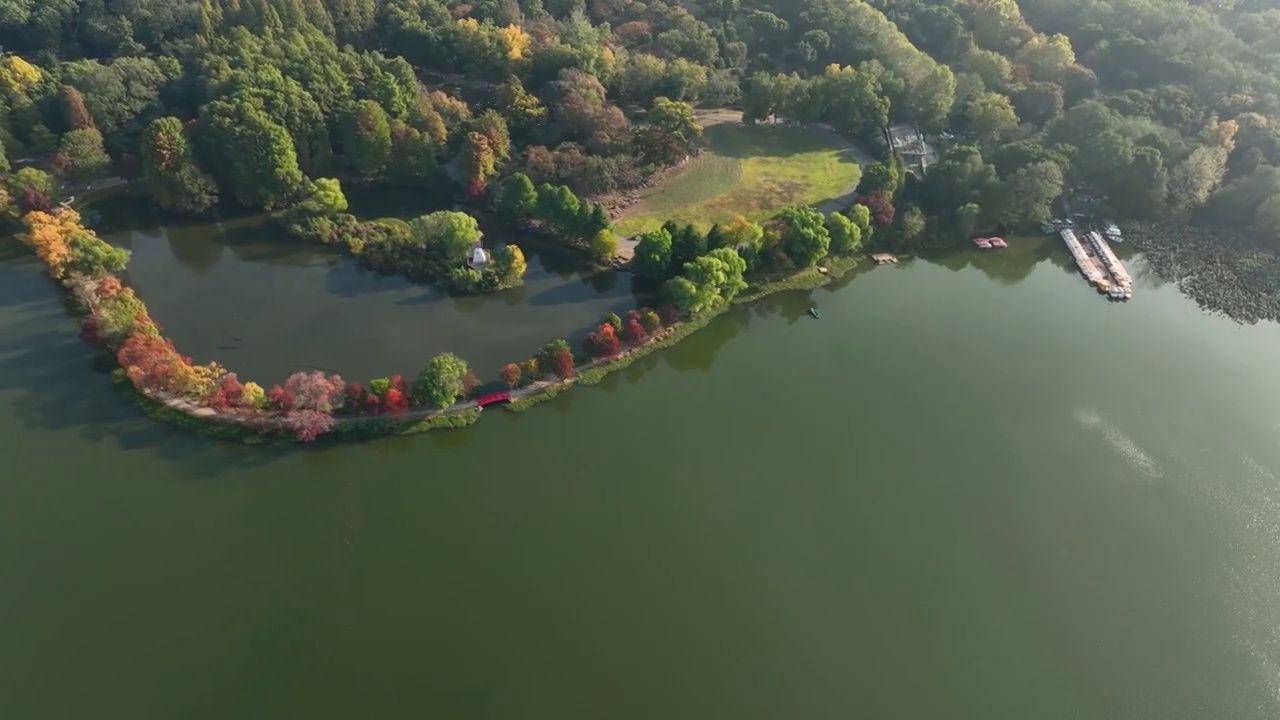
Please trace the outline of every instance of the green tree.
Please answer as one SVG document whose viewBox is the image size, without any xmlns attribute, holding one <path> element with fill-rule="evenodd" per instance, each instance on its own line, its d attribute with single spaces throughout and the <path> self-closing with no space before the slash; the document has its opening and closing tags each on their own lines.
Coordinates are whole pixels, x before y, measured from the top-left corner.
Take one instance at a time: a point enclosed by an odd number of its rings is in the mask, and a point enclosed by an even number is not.
<svg viewBox="0 0 1280 720">
<path fill-rule="evenodd" d="M 223 187 L 229 189 L 238 202 L 246 207 L 273 209 L 287 204 L 302 185 L 302 176 L 293 142 L 287 131 L 252 103 L 232 98 L 206 104 L 201 110 L 200 123 L 206 143 L 206 156 L 211 159 L 215 177 Z"/>
<path fill-rule="evenodd" d="M 207 212 L 217 200 L 217 191 L 212 179 L 198 167 L 182 124 L 177 118 L 169 116 L 155 119 L 144 131 L 141 146 L 141 161 L 146 182 L 153 198 L 163 209 L 196 214 Z"/>
<path fill-rule="evenodd" d="M 467 363 L 452 353 L 444 353 L 433 358 L 418 376 L 415 388 L 419 397 L 428 400 L 439 409 L 444 410 L 452 406 L 463 392 L 463 379 L 470 371 Z"/>
<path fill-rule="evenodd" d="M 1064 185 L 1064 177 L 1062 169 L 1056 164 L 1050 161 L 1044 161 L 1021 168 L 1007 180 L 1013 195 L 1013 214 L 1011 220 L 1019 223 L 1028 224 L 1045 220 L 1052 216 L 1052 202 L 1062 194 Z"/>
<path fill-rule="evenodd" d="M 415 219 L 410 224 L 412 239 L 420 245 L 432 249 L 449 262 L 463 262 L 469 257 L 473 243 L 480 241 L 483 235 L 475 218 L 465 213 L 452 211 L 438 211 Z"/>
<path fill-rule="evenodd" d="M 710 306 L 716 297 L 713 288 L 707 287 L 700 287 L 686 277 L 680 276 L 667 281 L 664 287 L 664 295 L 669 301 L 683 312 L 695 314 Z"/>
<path fill-rule="evenodd" d="M 544 184 L 539 189 L 537 210 L 539 218 L 552 229 L 558 232 L 569 234 L 575 231 L 579 216 L 580 202 L 576 195 L 567 187 Z"/>
<path fill-rule="evenodd" d="M 514 287 L 521 283 L 527 268 L 527 264 L 523 252 L 517 245 L 507 244 L 494 250 L 492 254 L 492 260 L 486 270 L 493 272 L 498 281 L 499 287 L 504 288 Z"/>
<path fill-rule="evenodd" d="M 927 228 L 927 221 L 922 211 L 917 207 L 913 206 L 906 212 L 899 216 L 896 228 L 903 243 L 911 245 L 919 241 Z"/>
<path fill-rule="evenodd" d="M 682 267 L 687 263 L 707 253 L 707 244 L 706 237 L 691 224 L 682 228 L 676 233 L 672 235 L 672 265 Z"/>
<path fill-rule="evenodd" d="M 390 125 L 392 144 L 392 154 L 388 169 L 388 175 L 402 181 L 417 181 L 426 178 L 438 168 L 437 157 L 438 149 L 435 143 L 428 134 L 399 120 L 393 120 Z"/>
<path fill-rule="evenodd" d="M 693 146 L 702 136 L 702 128 L 689 104 L 671 100 L 665 97 L 657 97 L 654 101 L 648 119 L 650 124 L 661 131 L 681 138 L 687 146 Z"/>
<path fill-rule="evenodd" d="M 613 231 L 608 229 L 603 229 L 598 232 L 591 238 L 590 247 L 590 251 L 593 257 L 599 260 L 607 260 L 612 258 L 617 254 L 618 246 L 617 238 Z"/>
<path fill-rule="evenodd" d="M 364 100 L 355 104 L 344 123 L 344 150 L 350 164 L 357 175 L 364 177 L 377 177 L 385 171 L 391 159 L 392 145 L 390 123 L 387 113 L 376 101 Z"/>
<path fill-rule="evenodd" d="M 859 228 L 861 241 L 864 245 L 869 242 L 874 231 L 871 215 L 870 208 L 865 205 L 860 204 L 856 204 L 848 210 L 848 215 L 851 221 Z"/>
<path fill-rule="evenodd" d="M 510 222 L 517 223 L 527 222 L 536 212 L 538 200 L 538 194 L 532 182 L 527 175 L 518 172 L 505 179 L 501 186 L 497 201 L 499 213 Z"/>
<path fill-rule="evenodd" d="M 497 108 L 506 119 L 513 131 L 522 134 L 528 133 L 539 127 L 546 119 L 547 111 L 536 96 L 527 93 L 519 78 L 511 75 L 507 81 L 497 89 Z"/>
<path fill-rule="evenodd" d="M 991 92 L 987 92 L 979 95 L 970 102 L 964 111 L 964 118 L 969 128 L 984 142 L 991 142 L 1013 129 L 1019 126 L 1019 119 L 1010 101 L 1006 96 Z"/>
<path fill-rule="evenodd" d="M 670 274 L 672 255 L 672 238 L 666 230 L 661 229 L 642 234 L 638 243 L 632 263 L 632 267 L 639 276 L 654 280 L 663 280 Z"/>
<path fill-rule="evenodd" d="M 797 267 L 808 267 L 814 265 L 829 253 L 831 238 L 826 226 L 826 219 L 817 211 L 807 206 L 791 205 L 779 212 L 774 221 L 780 225 L 782 248 Z"/>
<path fill-rule="evenodd" d="M 860 228 L 844 215 L 839 213 L 831 213 L 827 218 L 827 228 L 831 239 L 829 251 L 834 255 L 848 255 L 860 248 L 862 241 Z"/>
<path fill-rule="evenodd" d="M 883 192 L 891 199 L 900 187 L 901 180 L 897 167 L 880 162 L 873 162 L 863 168 L 861 177 L 858 187 L 858 193 L 864 195 L 879 192 Z"/>
<path fill-rule="evenodd" d="M 310 194 L 297 206 L 303 211 L 310 215 L 325 216 L 333 216 L 346 211 L 348 207 L 348 202 L 342 190 L 340 180 L 329 178 L 319 178 L 310 184 Z"/>
<path fill-rule="evenodd" d="M 956 210 L 955 215 L 955 228 L 962 238 L 968 238 L 974 235 L 982 216 L 982 207 L 975 203 L 967 203 Z"/>
<path fill-rule="evenodd" d="M 1189 212 L 1205 203 L 1224 177 L 1226 168 L 1227 152 L 1224 148 L 1215 146 L 1202 146 L 1197 148 L 1185 159 L 1174 167 L 1170 175 L 1169 186 L 1171 202 L 1174 208 L 1182 212 Z"/>
<path fill-rule="evenodd" d="M 105 150 L 101 133 L 94 128 L 71 130 L 62 136 L 53 166 L 58 175 L 71 181 L 80 182 L 88 181 L 105 175 L 110 165 L 110 159 Z"/>
</svg>

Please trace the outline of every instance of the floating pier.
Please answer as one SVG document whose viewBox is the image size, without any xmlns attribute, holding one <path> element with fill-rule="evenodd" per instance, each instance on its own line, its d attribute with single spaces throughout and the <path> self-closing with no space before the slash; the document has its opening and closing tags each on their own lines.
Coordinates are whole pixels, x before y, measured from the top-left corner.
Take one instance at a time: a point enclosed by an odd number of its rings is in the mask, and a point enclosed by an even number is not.
<svg viewBox="0 0 1280 720">
<path fill-rule="evenodd" d="M 1081 272 L 1089 283 L 1102 291 L 1108 291 L 1110 287 L 1110 282 L 1104 269 L 1094 257 L 1090 256 L 1077 237 L 1073 229 L 1062 226 L 1058 231 L 1076 262 Z"/>
<path fill-rule="evenodd" d="M 1095 231 L 1083 232 L 1088 246 L 1081 242 L 1074 229 L 1059 224 L 1059 232 L 1085 278 L 1100 291 L 1106 293 L 1113 299 L 1127 299 L 1132 297 L 1132 279 L 1101 234 Z"/>
<path fill-rule="evenodd" d="M 1086 235 L 1097 255 L 1102 261 L 1106 269 L 1120 286 L 1130 288 L 1132 284 L 1131 278 L 1102 235 L 1096 231 L 1091 231 Z"/>
</svg>

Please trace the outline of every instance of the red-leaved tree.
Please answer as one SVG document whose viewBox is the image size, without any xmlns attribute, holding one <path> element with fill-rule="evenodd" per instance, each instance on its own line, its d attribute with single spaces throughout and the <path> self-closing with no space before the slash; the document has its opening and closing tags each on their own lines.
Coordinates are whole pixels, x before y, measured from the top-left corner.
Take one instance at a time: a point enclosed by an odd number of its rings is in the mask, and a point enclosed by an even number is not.
<svg viewBox="0 0 1280 720">
<path fill-rule="evenodd" d="M 42 212 L 47 212 L 51 209 L 53 204 L 48 195 L 32 187 L 26 187 L 18 199 L 19 208 L 25 213 L 33 212 L 37 211 Z"/>
<path fill-rule="evenodd" d="M 867 206 L 876 224 L 883 227 L 893 224 L 895 214 L 895 209 L 887 194 L 881 191 L 862 196 L 857 200 L 858 204 Z"/>
<path fill-rule="evenodd" d="M 584 348 L 589 355 L 596 358 L 610 357 L 617 354 L 620 349 L 620 344 L 612 323 L 607 322 L 600 325 L 597 331 L 589 334 L 584 342 Z"/>
<path fill-rule="evenodd" d="M 314 441 L 318 436 L 331 430 L 334 423 L 333 417 L 326 413 L 311 409 L 302 409 L 288 412 L 283 419 L 284 425 L 293 432 L 298 440 L 306 442 Z"/>
<path fill-rule="evenodd" d="M 393 416 L 398 417 L 402 416 L 408 411 L 408 400 L 404 393 L 393 387 L 387 391 L 383 405 L 387 413 Z"/>
<path fill-rule="evenodd" d="M 362 384 L 358 383 L 348 383 L 345 389 L 344 407 L 351 409 L 358 412 L 366 407 L 366 398 L 368 393 Z"/>
<path fill-rule="evenodd" d="M 225 412 L 232 409 L 244 407 L 246 403 L 244 386 L 238 379 L 235 373 L 228 373 L 220 379 L 218 385 L 206 400 L 207 406 L 219 412 Z"/>
<path fill-rule="evenodd" d="M 623 339 L 628 343 L 632 345 L 638 345 L 644 342 L 649 335 L 638 319 L 629 317 L 625 324 L 622 335 Z"/>
<path fill-rule="evenodd" d="M 674 304 L 666 304 L 660 309 L 661 321 L 665 326 L 669 327 L 679 322 L 680 318 L 680 311 Z"/>
<path fill-rule="evenodd" d="M 272 406 L 277 409 L 286 413 L 292 411 L 296 405 L 296 397 L 292 392 L 276 384 L 268 393 L 268 399 Z"/>
<path fill-rule="evenodd" d="M 552 358 L 555 373 L 559 378 L 566 379 L 572 377 L 575 371 L 574 359 L 572 354 L 567 351 L 561 351 L 554 354 Z"/>
<path fill-rule="evenodd" d="M 145 391 L 174 391 L 174 382 L 186 363 L 169 340 L 140 331 L 136 331 L 125 340 L 117 355 L 117 361 L 126 371 L 131 381 L 139 388 Z"/>
<path fill-rule="evenodd" d="M 365 399 L 365 411 L 370 414 L 376 415 L 381 414 L 383 409 L 381 400 L 377 395 L 370 393 Z"/>
</svg>

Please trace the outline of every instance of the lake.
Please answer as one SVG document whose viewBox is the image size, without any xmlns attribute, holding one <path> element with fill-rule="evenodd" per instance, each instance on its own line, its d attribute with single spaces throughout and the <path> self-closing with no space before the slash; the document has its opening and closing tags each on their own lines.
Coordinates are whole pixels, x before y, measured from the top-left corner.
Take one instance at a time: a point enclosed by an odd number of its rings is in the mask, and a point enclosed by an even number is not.
<svg viewBox="0 0 1280 720">
<path fill-rule="evenodd" d="M 1132 302 L 1112 305 L 1087 288 L 1052 241 L 1022 240 L 1005 253 L 963 253 L 860 271 L 816 292 L 781 295 L 730 312 L 684 343 L 520 416 L 493 411 L 470 429 L 347 446 L 262 449 L 220 444 L 153 424 L 119 398 L 80 342 L 61 294 L 25 252 L 0 242 L 0 439 L 8 469 L 0 480 L 0 694 L 11 718 L 661 718 L 1272 719 L 1280 710 L 1280 327 L 1244 327 L 1206 314 L 1132 260 L 1138 287 Z M 484 297 L 477 309 L 310 252 L 263 249 L 268 240 L 236 241 L 234 227 L 221 248 L 135 234 L 132 278 L 183 351 L 271 380 L 307 362 L 360 377 L 418 365 L 435 349 L 461 349 L 487 368 L 632 301 L 624 281 L 604 290 L 576 278 L 531 276 L 522 302 Z M 219 352 L 218 322 L 243 343 Z"/>
</svg>

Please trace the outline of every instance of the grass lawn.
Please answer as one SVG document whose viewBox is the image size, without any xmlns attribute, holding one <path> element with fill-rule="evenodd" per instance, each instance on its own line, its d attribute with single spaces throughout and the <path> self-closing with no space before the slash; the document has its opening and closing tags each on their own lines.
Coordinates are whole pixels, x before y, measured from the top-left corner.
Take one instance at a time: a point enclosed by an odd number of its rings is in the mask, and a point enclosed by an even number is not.
<svg viewBox="0 0 1280 720">
<path fill-rule="evenodd" d="M 625 237 L 655 229 L 671 218 L 681 225 L 691 223 L 705 229 L 713 223 L 728 221 L 740 213 L 755 221 L 764 220 L 780 208 L 793 203 L 814 204 L 838 197 L 857 185 L 861 173 L 859 166 L 826 138 L 804 128 L 718 124 L 705 128 L 708 149 L 655 187 L 644 190 L 641 201 L 627 210 L 626 214 L 614 223 L 616 232 Z"/>
</svg>

